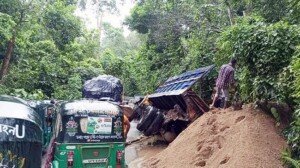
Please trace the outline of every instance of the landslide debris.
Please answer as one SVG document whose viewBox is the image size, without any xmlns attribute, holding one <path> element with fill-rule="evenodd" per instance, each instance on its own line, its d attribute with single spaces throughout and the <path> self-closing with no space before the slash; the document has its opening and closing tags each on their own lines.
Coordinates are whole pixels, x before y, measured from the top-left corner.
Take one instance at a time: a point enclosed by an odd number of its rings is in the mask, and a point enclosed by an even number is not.
<svg viewBox="0 0 300 168">
<path fill-rule="evenodd" d="M 279 130 L 276 126 L 276 122 L 268 115 L 248 105 L 241 110 L 235 111 L 231 109 L 221 110 L 216 109 L 209 111 L 195 121 L 176 138 L 167 148 L 144 162 L 142 167 L 155 168 L 165 168 L 169 167 L 176 168 L 190 168 L 194 167 L 213 168 L 256 168 L 260 167 L 269 168 L 278 168 L 282 167 L 281 157 L 281 153 L 287 146 L 287 145 Z"/>
</svg>

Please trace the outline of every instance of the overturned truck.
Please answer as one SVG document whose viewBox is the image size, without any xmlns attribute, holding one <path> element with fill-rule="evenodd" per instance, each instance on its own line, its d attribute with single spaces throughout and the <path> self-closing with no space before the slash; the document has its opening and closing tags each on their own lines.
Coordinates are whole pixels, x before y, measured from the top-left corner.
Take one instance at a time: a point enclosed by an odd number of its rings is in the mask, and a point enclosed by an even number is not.
<svg viewBox="0 0 300 168">
<path fill-rule="evenodd" d="M 178 134 L 182 131 L 192 122 L 201 115 L 209 110 L 208 104 L 196 94 L 191 88 L 195 83 L 203 79 L 214 67 L 213 65 L 186 72 L 177 76 L 172 77 L 168 79 L 165 83 L 158 87 L 154 93 L 146 97 L 138 106 L 134 111 L 133 115 L 128 119 L 132 120 L 138 118 L 139 118 L 139 122 L 137 126 L 137 129 L 147 136 L 158 134 L 162 135 L 166 141 L 171 142 L 175 139 Z"/>
</svg>

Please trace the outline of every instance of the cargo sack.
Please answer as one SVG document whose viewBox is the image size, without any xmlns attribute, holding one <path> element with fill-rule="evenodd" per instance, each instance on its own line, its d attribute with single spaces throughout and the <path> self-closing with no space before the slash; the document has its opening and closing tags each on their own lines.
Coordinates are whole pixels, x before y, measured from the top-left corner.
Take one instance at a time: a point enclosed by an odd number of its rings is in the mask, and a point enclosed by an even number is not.
<svg viewBox="0 0 300 168">
<path fill-rule="evenodd" d="M 85 82 L 83 88 L 83 97 L 86 98 L 98 99 L 115 101 L 116 102 L 120 102 L 122 101 L 122 97 L 123 87 L 121 83 L 120 79 L 117 78 L 110 75 L 99 75 L 99 76 Z"/>
</svg>

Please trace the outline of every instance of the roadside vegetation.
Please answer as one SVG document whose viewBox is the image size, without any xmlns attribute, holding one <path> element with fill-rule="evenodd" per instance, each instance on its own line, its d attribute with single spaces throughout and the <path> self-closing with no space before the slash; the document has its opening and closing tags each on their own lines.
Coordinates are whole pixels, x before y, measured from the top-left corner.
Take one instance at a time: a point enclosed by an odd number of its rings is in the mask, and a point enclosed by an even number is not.
<svg viewBox="0 0 300 168">
<path fill-rule="evenodd" d="M 137 1 L 125 23 L 133 31 L 125 38 L 122 30 L 114 27 L 107 23 L 102 23 L 103 36 L 100 42 L 99 37 L 99 30 L 87 30 L 81 20 L 73 14 L 76 8 L 85 7 L 86 0 L 73 0 L 65 1 L 61 0 L 45 1 L 33 0 L 29 1 L 13 0 L 1 0 L 0 5 L 0 58 L 1 62 L 0 77 L 0 94 L 8 94 L 15 95 L 30 99 L 76 99 L 81 97 L 81 89 L 83 82 L 100 74 L 110 74 L 120 78 L 124 84 L 125 95 L 131 96 L 150 93 L 170 76 L 186 71 L 213 64 L 218 67 L 234 56 L 238 59 L 237 77 L 241 96 L 245 102 L 252 102 L 260 100 L 287 104 L 293 112 L 289 127 L 284 131 L 291 148 L 284 153 L 283 157 L 287 163 L 295 167 L 299 166 L 300 158 L 300 30 L 300 0 L 217 0 L 163 1 L 143 0 Z M 116 6 L 117 0 L 98 0 L 99 11 L 108 10 L 117 12 Z M 270 109 L 275 118 L 279 121 L 282 111 Z M 208 83 L 211 88 L 214 83 L 212 75 Z"/>
</svg>

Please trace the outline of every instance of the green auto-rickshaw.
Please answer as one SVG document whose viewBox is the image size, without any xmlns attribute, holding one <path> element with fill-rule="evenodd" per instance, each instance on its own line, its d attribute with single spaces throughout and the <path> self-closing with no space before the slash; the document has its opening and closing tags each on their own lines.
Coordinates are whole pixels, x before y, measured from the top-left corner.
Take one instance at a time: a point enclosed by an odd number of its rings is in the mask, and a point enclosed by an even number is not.
<svg viewBox="0 0 300 168">
<path fill-rule="evenodd" d="M 62 103 L 57 114 L 54 132 L 55 136 L 54 155 L 52 167 L 57 168 L 124 168 L 125 164 L 124 151 L 125 147 L 123 131 L 123 113 L 119 106 L 111 102 L 94 100 L 78 100 L 76 101 Z"/>
</svg>

